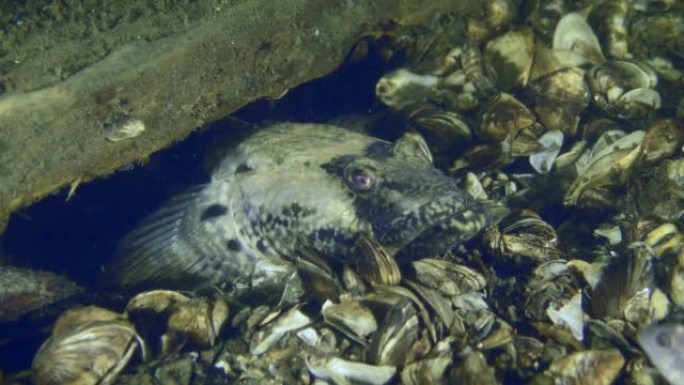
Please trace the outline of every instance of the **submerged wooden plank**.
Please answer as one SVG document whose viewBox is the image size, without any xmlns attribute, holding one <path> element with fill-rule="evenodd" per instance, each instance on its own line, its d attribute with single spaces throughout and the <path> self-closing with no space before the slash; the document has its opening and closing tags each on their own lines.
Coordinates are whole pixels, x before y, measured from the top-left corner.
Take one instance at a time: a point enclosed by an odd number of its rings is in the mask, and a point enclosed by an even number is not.
<svg viewBox="0 0 684 385">
<path fill-rule="evenodd" d="M 144 159 L 152 153 L 181 139 L 194 129 L 228 114 L 249 102 L 259 98 L 276 98 L 292 87 L 331 72 L 360 37 L 378 30 L 380 25 L 391 21 L 404 25 L 422 24 L 443 12 L 464 13 L 469 2 L 404 0 L 377 0 L 365 2 L 322 0 L 246 0 L 222 6 L 221 11 L 199 22 L 187 31 L 150 41 L 138 40 L 115 48 L 102 60 L 55 84 L 29 92 L 9 92 L 0 97 L 0 232 L 11 213 L 69 184 L 78 184 L 109 173 L 126 164 Z M 136 138 L 114 142 L 106 140 L 106 127 L 120 123 L 125 118 L 142 120 L 146 130 Z"/>
</svg>

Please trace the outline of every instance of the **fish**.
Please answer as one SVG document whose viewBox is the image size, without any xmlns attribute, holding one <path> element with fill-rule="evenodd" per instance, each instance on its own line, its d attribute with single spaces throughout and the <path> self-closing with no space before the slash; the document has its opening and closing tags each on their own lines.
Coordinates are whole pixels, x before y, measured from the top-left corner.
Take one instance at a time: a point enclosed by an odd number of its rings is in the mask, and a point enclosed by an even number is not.
<svg viewBox="0 0 684 385">
<path fill-rule="evenodd" d="M 684 384 L 684 324 L 674 323 L 662 323 L 664 324 L 651 325 L 641 330 L 637 336 L 637 340 L 653 365 L 658 369 L 660 373 L 670 384 L 675 385 Z"/>
<path fill-rule="evenodd" d="M 264 277 L 277 276 L 279 281 L 285 281 L 295 269 L 294 263 L 305 249 L 332 260 L 343 261 L 357 251 L 357 241 L 361 234 L 372 237 L 393 256 L 404 258 L 414 256 L 435 255 L 472 238 L 491 222 L 487 210 L 459 187 L 456 180 L 436 168 L 426 143 L 419 135 L 410 132 L 392 142 L 329 124 L 283 122 L 273 124 L 254 133 L 221 158 L 212 171 L 210 182 L 192 189 L 173 198 L 145 220 L 122 240 L 115 255 L 106 268 L 107 281 L 122 287 L 172 287 L 212 284 L 222 288 L 255 288 L 267 281 Z"/>
</svg>

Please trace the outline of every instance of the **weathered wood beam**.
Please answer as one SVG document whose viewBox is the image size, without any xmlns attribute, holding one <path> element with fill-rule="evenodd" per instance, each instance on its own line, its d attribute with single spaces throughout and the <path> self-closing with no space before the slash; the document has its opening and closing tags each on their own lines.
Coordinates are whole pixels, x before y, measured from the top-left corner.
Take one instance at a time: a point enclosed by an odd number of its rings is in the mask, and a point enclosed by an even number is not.
<svg viewBox="0 0 684 385">
<path fill-rule="evenodd" d="M 99 176 L 110 174 L 123 165 L 138 161 L 182 138 L 196 128 L 227 115 L 251 101 L 261 98 L 277 98 L 290 88 L 333 71 L 358 39 L 379 29 L 379 25 L 392 21 L 404 25 L 427 23 L 437 14 L 448 12 L 463 13 L 471 2 L 448 0 L 378 0 L 368 1 L 298 0 L 244 0 L 202 21 L 187 32 L 150 41 L 138 41 L 118 47 L 102 60 L 81 70 L 59 83 L 29 92 L 9 92 L 0 97 L 0 233 L 11 213 L 67 185 L 82 183 Z M 105 138 L 106 126 L 117 123 L 123 117 L 141 120 L 147 129 L 135 139 L 112 142 Z"/>
</svg>

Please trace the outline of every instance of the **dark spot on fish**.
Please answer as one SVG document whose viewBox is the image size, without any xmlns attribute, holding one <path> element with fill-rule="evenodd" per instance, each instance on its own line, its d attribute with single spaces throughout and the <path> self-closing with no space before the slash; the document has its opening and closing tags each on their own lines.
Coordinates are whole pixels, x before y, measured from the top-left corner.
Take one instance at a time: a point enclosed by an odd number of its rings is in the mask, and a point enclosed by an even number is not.
<svg viewBox="0 0 684 385">
<path fill-rule="evenodd" d="M 334 239 L 335 235 L 336 234 L 334 230 L 329 228 L 323 228 L 318 230 L 318 238 L 321 240 L 330 239 Z"/>
<path fill-rule="evenodd" d="M 241 250 L 241 246 L 239 242 L 238 241 L 234 239 L 230 239 L 227 243 L 227 246 L 228 250 L 233 251 L 239 251 Z"/>
<path fill-rule="evenodd" d="M 296 217 L 300 209 L 300 207 L 297 203 L 293 203 L 293 204 L 289 206 L 283 207 L 281 211 L 283 215 L 290 217 Z"/>
<path fill-rule="evenodd" d="M 342 245 L 347 243 L 347 239 L 339 232 L 332 228 L 322 228 L 309 235 L 309 241 L 313 243 L 321 242 L 321 243 L 333 245 Z"/>
<path fill-rule="evenodd" d="M 671 348 L 672 346 L 672 340 L 669 334 L 665 332 L 660 332 L 656 337 L 656 342 L 662 347 L 667 348 Z"/>
<path fill-rule="evenodd" d="M 377 141 L 372 143 L 365 149 L 365 153 L 367 157 L 380 161 L 388 159 L 392 156 L 392 148 L 391 144 L 385 142 Z"/>
<path fill-rule="evenodd" d="M 289 206 L 283 207 L 281 211 L 285 217 L 296 218 L 301 218 L 309 216 L 315 214 L 315 210 L 310 208 L 303 207 L 297 203 L 294 203 Z"/>
<path fill-rule="evenodd" d="M 236 173 L 243 173 L 247 172 L 252 171 L 252 168 L 247 165 L 248 164 L 242 163 L 236 168 L 235 174 Z"/>
<path fill-rule="evenodd" d="M 290 206 L 292 213 L 292 215 L 296 217 L 298 217 L 303 211 L 303 207 L 301 207 L 298 203 L 294 203 Z"/>
<path fill-rule="evenodd" d="M 267 247 L 263 240 L 258 240 L 256 245 L 258 250 L 264 253 L 267 251 Z"/>
<path fill-rule="evenodd" d="M 203 211 L 200 217 L 200 221 L 204 221 L 213 218 L 224 215 L 227 213 L 227 207 L 219 204 L 213 204 Z"/>
<path fill-rule="evenodd" d="M 289 226 L 289 222 L 286 217 L 282 216 L 274 216 L 270 214 L 269 214 L 267 218 L 267 222 L 266 222 L 264 227 L 271 229 L 278 228 L 286 228 Z"/>
<path fill-rule="evenodd" d="M 346 236 L 343 232 L 337 231 L 333 228 L 322 228 L 309 233 L 306 238 L 309 245 L 313 245 L 313 249 L 327 249 L 329 254 L 325 254 L 333 258 L 345 258 L 347 255 L 349 250 L 355 247 L 356 241 L 354 235 Z"/>
</svg>

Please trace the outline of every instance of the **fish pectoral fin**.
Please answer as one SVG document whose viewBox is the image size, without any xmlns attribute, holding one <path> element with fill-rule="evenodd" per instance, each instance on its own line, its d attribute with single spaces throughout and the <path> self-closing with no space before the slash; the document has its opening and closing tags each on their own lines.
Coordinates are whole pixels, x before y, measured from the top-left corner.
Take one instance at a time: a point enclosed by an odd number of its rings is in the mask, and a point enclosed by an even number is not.
<svg viewBox="0 0 684 385">
<path fill-rule="evenodd" d="M 191 286 L 201 281 L 201 273 L 207 259 L 196 247 L 198 211 L 203 202 L 203 192 L 207 185 L 194 188 L 173 198 L 153 214 L 144 220 L 135 230 L 124 237 L 110 263 L 105 267 L 104 278 L 105 285 L 127 287 L 171 285 L 178 286 Z"/>
</svg>

